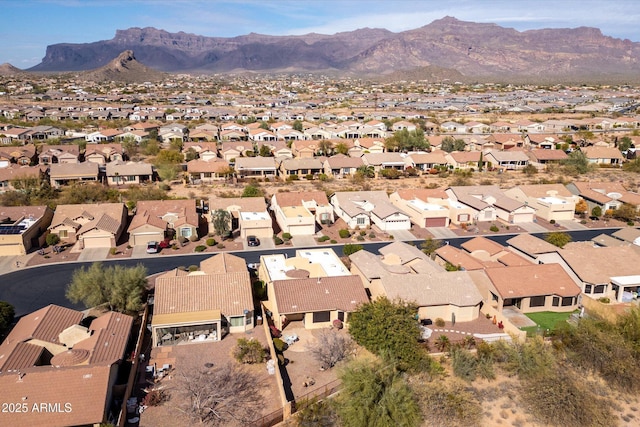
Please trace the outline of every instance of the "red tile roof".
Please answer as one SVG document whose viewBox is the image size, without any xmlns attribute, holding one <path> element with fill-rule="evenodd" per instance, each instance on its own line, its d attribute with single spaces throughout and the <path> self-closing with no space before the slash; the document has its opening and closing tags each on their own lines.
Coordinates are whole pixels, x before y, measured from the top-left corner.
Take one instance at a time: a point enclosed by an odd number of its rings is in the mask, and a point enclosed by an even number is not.
<svg viewBox="0 0 640 427">
<path fill-rule="evenodd" d="M 581 290 L 564 270 L 560 264 L 534 264 L 527 266 L 515 266 L 500 268 L 494 268 L 485 270 L 487 275 L 502 298 L 516 298 L 547 295 L 557 295 L 562 297 L 577 296 L 580 294 Z"/>
<path fill-rule="evenodd" d="M 273 282 L 273 286 L 275 297 L 275 302 L 281 314 L 314 312 L 318 311 L 337 310 L 352 312 L 361 304 L 368 302 L 368 298 L 361 280 L 359 276 L 333 276 L 329 277 L 300 279 L 277 280 Z"/>
</svg>

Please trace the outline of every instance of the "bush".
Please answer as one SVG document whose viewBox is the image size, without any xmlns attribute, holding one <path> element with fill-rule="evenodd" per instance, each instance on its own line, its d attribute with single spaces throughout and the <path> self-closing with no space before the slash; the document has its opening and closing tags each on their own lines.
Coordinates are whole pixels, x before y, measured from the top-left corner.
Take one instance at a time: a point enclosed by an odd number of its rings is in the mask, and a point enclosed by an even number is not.
<svg viewBox="0 0 640 427">
<path fill-rule="evenodd" d="M 359 241 L 364 241 L 365 239 L 365 237 L 360 235 L 358 236 L 357 236 L 356 240 Z"/>
<path fill-rule="evenodd" d="M 551 219 L 550 222 L 550 224 L 555 224 L 556 223 L 555 219 Z"/>
<path fill-rule="evenodd" d="M 312 174 L 307 174 L 306 176 L 305 174 L 305 179 L 310 181 L 311 180 L 315 179 L 314 178 L 314 175 Z"/>
<path fill-rule="evenodd" d="M 330 242 L 331 244 L 335 244 L 338 242 L 334 239 L 331 239 Z"/>
<path fill-rule="evenodd" d="M 468 351 L 456 346 L 452 348 L 451 353 L 452 364 L 454 375 L 466 381 L 470 382 L 474 381 L 476 377 L 477 359 Z"/>
<path fill-rule="evenodd" d="M 496 225 L 492 225 L 490 228 L 490 231 L 494 232 L 498 232 L 499 230 L 499 229 Z"/>
<path fill-rule="evenodd" d="M 58 235 L 57 234 L 49 233 L 46 238 L 46 243 L 48 246 L 52 246 L 57 245 L 60 241 L 60 239 Z"/>
<path fill-rule="evenodd" d="M 366 236 L 367 233 L 366 230 L 361 230 L 359 233 L 359 235 L 363 237 Z"/>
<path fill-rule="evenodd" d="M 343 248 L 343 252 L 344 256 L 348 256 L 363 249 L 363 246 L 359 244 L 345 244 Z"/>
<path fill-rule="evenodd" d="M 177 239 L 180 244 L 183 245 L 187 244 L 189 240 L 185 237 L 183 236 L 179 236 Z"/>
<path fill-rule="evenodd" d="M 294 181 L 298 181 L 299 180 L 299 176 L 297 175 L 289 175 L 288 177 L 287 175 L 286 181 L 290 182 Z"/>
<path fill-rule="evenodd" d="M 350 231 L 346 229 L 343 229 L 339 230 L 339 236 L 342 238 L 349 238 L 351 235 Z"/>
<path fill-rule="evenodd" d="M 198 265 L 191 265 L 188 267 L 188 271 L 190 272 L 194 272 L 199 270 L 199 269 Z"/>
<path fill-rule="evenodd" d="M 151 407 L 160 405 L 161 403 L 165 402 L 168 398 L 167 394 L 166 394 L 165 390 L 161 389 L 151 389 L 145 396 L 142 401 L 142 405 Z"/>
<path fill-rule="evenodd" d="M 598 299 L 598 301 L 605 304 L 609 304 L 610 302 L 610 298 L 608 297 L 602 297 Z"/>
<path fill-rule="evenodd" d="M 289 233 L 288 232 L 284 232 L 282 235 L 282 239 L 284 239 L 286 241 L 290 240 L 292 237 L 293 236 Z"/>
<path fill-rule="evenodd" d="M 266 352 L 260 342 L 252 338 L 251 339 L 241 338 L 237 340 L 237 344 L 233 352 L 233 356 L 239 363 L 250 364 L 262 363 L 266 358 Z"/>
<path fill-rule="evenodd" d="M 225 247 L 226 246 L 222 243 L 218 243 L 217 246 L 218 249 L 224 249 Z"/>
<path fill-rule="evenodd" d="M 324 369 L 330 369 L 347 356 L 352 345 L 351 340 L 347 334 L 343 332 L 337 332 L 329 330 L 323 332 L 318 338 L 317 342 L 311 349 L 311 353 L 316 360 L 321 363 L 321 367 Z"/>
<path fill-rule="evenodd" d="M 207 246 L 212 247 L 210 246 L 215 246 L 217 243 L 215 239 L 213 238 L 208 238 L 205 243 L 206 243 Z"/>
<path fill-rule="evenodd" d="M 273 341 L 274 346 L 275 350 L 277 353 L 281 353 L 287 350 L 288 346 L 282 339 L 278 338 L 274 338 Z"/>
<path fill-rule="evenodd" d="M 109 252 L 111 255 L 115 255 L 119 252 L 118 251 L 116 247 L 111 247 L 113 248 L 110 248 Z"/>
<path fill-rule="evenodd" d="M 317 239 L 318 241 L 319 242 L 324 242 L 330 239 L 330 237 L 325 235 L 324 235 Z"/>
<path fill-rule="evenodd" d="M 191 242 L 195 242 L 199 240 L 198 236 L 197 235 L 193 235 L 189 237 L 189 239 Z"/>
<path fill-rule="evenodd" d="M 196 252 L 202 252 L 206 250 L 207 248 L 207 246 L 203 245 L 199 245 L 194 248 L 195 253 Z"/>
<path fill-rule="evenodd" d="M 435 325 L 439 327 L 443 327 L 445 326 L 445 322 L 444 319 L 440 318 L 436 318 L 435 321 Z"/>
<path fill-rule="evenodd" d="M 469 389 L 467 385 L 458 381 L 451 383 L 446 383 L 439 381 L 429 382 L 427 387 L 425 383 L 429 380 L 417 377 L 410 382 L 425 418 L 429 420 L 430 425 L 445 426 L 463 426 L 480 425 L 480 421 L 482 413 L 482 408 L 475 395 Z"/>
<path fill-rule="evenodd" d="M 274 241 L 274 244 L 277 245 L 282 245 L 284 242 L 280 237 L 276 236 L 273 237 Z"/>
</svg>

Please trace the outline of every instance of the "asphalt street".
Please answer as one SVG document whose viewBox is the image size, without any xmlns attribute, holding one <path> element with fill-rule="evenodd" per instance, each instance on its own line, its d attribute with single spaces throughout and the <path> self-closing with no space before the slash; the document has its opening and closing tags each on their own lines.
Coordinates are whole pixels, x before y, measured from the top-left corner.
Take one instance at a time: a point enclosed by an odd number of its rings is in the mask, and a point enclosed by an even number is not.
<svg viewBox="0 0 640 427">
<path fill-rule="evenodd" d="M 36 310 L 50 304 L 55 304 L 83 311 L 84 307 L 72 304 L 65 298 L 65 291 L 76 269 L 89 266 L 92 262 L 69 262 L 25 268 L 0 276 L 0 300 L 8 302 L 14 306 L 18 317 Z M 115 263 L 126 266 L 144 265 L 150 275 L 173 269 L 182 266 L 197 265 L 202 260 L 213 255 L 209 254 L 171 255 L 160 255 L 134 259 L 103 261 L 108 265 Z M 255 250 L 244 252 L 234 252 L 234 254 L 245 259 L 247 263 L 258 263 L 261 255 L 277 253 L 293 256 L 299 247 L 288 247 L 271 250 Z M 573 231 L 568 232 L 572 237 L 574 241 L 587 241 L 600 234 L 611 234 L 619 229 L 608 228 Z M 392 242 L 363 243 L 367 250 L 376 253 L 379 248 L 387 245 Z M 515 234 L 485 236 L 503 245 Z M 474 236 L 447 239 L 448 243 L 457 247 Z M 342 257 L 342 245 L 329 246 L 333 249 Z M 541 238 L 544 233 L 531 233 Z M 417 240 L 415 244 L 419 245 L 422 241 Z"/>
</svg>

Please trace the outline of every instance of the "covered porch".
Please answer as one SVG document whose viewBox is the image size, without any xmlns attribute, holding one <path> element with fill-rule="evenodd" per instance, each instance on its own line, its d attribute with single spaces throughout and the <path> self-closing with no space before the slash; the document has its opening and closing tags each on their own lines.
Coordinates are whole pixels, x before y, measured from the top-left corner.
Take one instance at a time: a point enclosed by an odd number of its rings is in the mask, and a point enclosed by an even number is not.
<svg viewBox="0 0 640 427">
<path fill-rule="evenodd" d="M 209 342 L 219 341 L 224 334 L 228 333 L 228 328 L 226 321 L 223 323 L 220 310 L 208 310 L 188 313 L 179 313 L 161 314 L 153 316 L 152 321 L 152 330 L 153 346 L 169 346 L 192 343 Z"/>
</svg>

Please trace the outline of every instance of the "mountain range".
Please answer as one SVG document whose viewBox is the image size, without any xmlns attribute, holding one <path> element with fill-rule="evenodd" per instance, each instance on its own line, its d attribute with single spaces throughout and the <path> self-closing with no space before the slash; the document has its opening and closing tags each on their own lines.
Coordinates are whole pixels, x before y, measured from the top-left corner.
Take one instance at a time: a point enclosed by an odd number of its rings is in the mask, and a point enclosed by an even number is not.
<svg viewBox="0 0 640 427">
<path fill-rule="evenodd" d="M 466 22 L 446 17 L 417 29 L 396 33 L 383 29 L 366 28 L 331 35 L 311 34 L 295 36 L 272 36 L 253 33 L 232 38 L 206 37 L 182 32 L 172 33 L 152 28 L 133 28 L 117 31 L 114 39 L 81 44 L 62 43 L 48 46 L 42 62 L 27 71 L 50 72 L 84 71 L 105 66 L 124 51 L 134 51 L 137 60 L 146 66 L 163 72 L 208 73 L 252 72 L 261 73 L 296 72 L 326 72 L 365 77 L 394 75 L 400 78 L 405 74 L 415 77 L 452 78 L 476 81 L 491 80 L 551 82 L 556 81 L 579 81 L 628 82 L 640 79 L 640 43 L 605 36 L 599 29 L 588 27 L 519 31 L 494 24 Z"/>
</svg>

